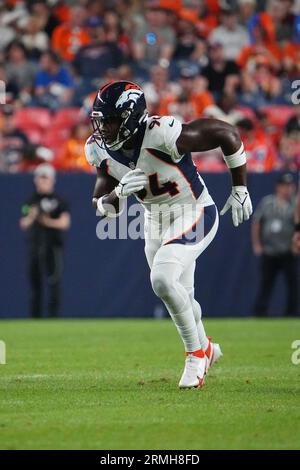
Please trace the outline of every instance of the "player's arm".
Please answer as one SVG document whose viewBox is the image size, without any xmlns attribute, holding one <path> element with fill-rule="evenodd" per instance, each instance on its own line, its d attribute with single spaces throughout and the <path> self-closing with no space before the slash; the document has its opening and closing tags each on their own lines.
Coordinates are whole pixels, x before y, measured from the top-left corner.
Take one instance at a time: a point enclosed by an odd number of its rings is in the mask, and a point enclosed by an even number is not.
<svg viewBox="0 0 300 470">
<path fill-rule="evenodd" d="M 248 220 L 252 212 L 252 205 L 246 185 L 247 181 L 246 168 L 246 156 L 243 145 L 238 130 L 233 126 L 220 120 L 212 119 L 199 119 L 183 125 L 181 133 L 176 143 L 178 151 L 180 155 L 191 152 L 199 152 L 212 150 L 220 147 L 223 153 L 224 159 L 231 173 L 232 181 L 232 192 L 221 212 L 222 216 L 231 207 L 233 222 L 236 227 L 245 220 Z"/>
<path fill-rule="evenodd" d="M 103 198 L 107 204 L 113 205 L 118 213 L 118 199 L 113 189 L 118 185 L 118 181 L 116 179 L 109 175 L 100 168 L 97 168 L 97 176 L 93 193 L 92 202 L 93 207 L 96 209 L 99 198 Z"/>
<path fill-rule="evenodd" d="M 141 170 L 137 169 L 129 171 L 128 173 L 124 175 L 120 182 L 105 172 L 101 168 L 97 168 L 97 176 L 92 201 L 93 207 L 97 208 L 101 215 L 109 217 L 117 217 L 122 211 L 122 207 L 121 200 L 126 198 L 132 194 L 139 191 L 144 188 L 145 184 L 147 183 L 147 179 L 145 175 Z"/>
</svg>

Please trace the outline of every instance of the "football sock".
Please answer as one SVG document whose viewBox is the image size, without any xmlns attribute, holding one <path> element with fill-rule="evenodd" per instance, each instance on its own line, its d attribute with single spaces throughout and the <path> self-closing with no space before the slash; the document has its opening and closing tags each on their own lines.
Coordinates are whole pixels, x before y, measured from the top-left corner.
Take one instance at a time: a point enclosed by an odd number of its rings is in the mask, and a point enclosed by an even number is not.
<svg viewBox="0 0 300 470">
<path fill-rule="evenodd" d="M 179 263 L 173 262 L 159 262 L 161 263 L 154 264 L 151 271 L 151 280 L 153 289 L 155 293 L 164 303 L 170 315 L 173 320 L 185 346 L 185 351 L 188 352 L 198 351 L 201 347 L 196 323 L 190 298 L 186 290 L 179 281 L 180 276 L 182 272 L 182 267 Z"/>
<path fill-rule="evenodd" d="M 198 335 L 201 347 L 205 352 L 208 347 L 209 343 L 202 320 L 202 310 L 200 305 L 193 297 L 191 300 L 193 308 L 193 312 L 196 323 Z"/>
</svg>

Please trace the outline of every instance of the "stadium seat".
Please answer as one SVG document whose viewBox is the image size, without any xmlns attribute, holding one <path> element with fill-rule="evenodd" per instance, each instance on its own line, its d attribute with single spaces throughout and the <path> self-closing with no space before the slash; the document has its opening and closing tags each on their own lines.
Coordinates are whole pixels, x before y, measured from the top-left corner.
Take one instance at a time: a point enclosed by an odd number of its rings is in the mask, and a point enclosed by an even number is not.
<svg viewBox="0 0 300 470">
<path fill-rule="evenodd" d="M 294 109 L 292 106 L 282 105 L 272 105 L 261 108 L 261 111 L 267 114 L 271 123 L 275 126 L 281 128 L 285 126 L 290 117 L 294 115 Z"/>
<path fill-rule="evenodd" d="M 40 144 L 42 139 L 43 133 L 40 128 L 36 127 L 31 127 L 23 129 L 25 130 L 26 135 L 31 143 L 36 144 Z"/>
<path fill-rule="evenodd" d="M 64 129 L 70 128 L 77 124 L 80 120 L 80 108 L 76 108 L 72 107 L 74 108 L 64 108 L 57 111 L 52 121 L 51 126 L 54 128 L 66 128 Z"/>
<path fill-rule="evenodd" d="M 44 129 L 48 128 L 52 120 L 51 114 L 48 109 L 40 108 L 24 108 L 17 110 L 14 116 L 15 125 L 21 129 L 28 130 L 26 129 L 35 128 Z"/>
<path fill-rule="evenodd" d="M 55 128 L 51 127 L 47 133 L 45 134 L 41 140 L 41 143 L 48 148 L 49 148 L 55 152 L 62 147 L 68 138 L 70 133 L 68 129 L 64 128 Z"/>
</svg>

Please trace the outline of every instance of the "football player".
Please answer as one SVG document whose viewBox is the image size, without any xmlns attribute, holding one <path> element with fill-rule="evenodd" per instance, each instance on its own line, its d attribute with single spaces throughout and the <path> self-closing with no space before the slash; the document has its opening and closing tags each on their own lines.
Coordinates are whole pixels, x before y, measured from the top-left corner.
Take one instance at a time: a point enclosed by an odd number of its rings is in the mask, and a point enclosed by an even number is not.
<svg viewBox="0 0 300 470">
<path fill-rule="evenodd" d="M 202 387 L 208 368 L 222 355 L 220 347 L 208 338 L 203 325 L 201 308 L 194 296 L 194 281 L 195 261 L 213 240 L 218 228 L 218 211 L 207 189 L 192 160 L 191 153 L 205 151 L 221 147 L 225 161 L 232 174 L 232 191 L 221 213 L 231 210 L 233 225 L 237 226 L 252 215 L 252 206 L 246 183 L 246 157 L 243 144 L 235 127 L 216 119 L 198 119 L 184 125 L 172 116 L 148 116 L 143 90 L 136 84 L 125 81 L 109 82 L 97 92 L 91 115 L 94 132 L 85 145 L 86 157 L 89 163 L 97 168 L 97 176 L 93 197 L 93 204 L 103 216 L 112 217 L 122 212 L 122 200 L 133 194 L 145 209 L 145 252 L 151 271 L 151 284 L 156 295 L 162 300 L 175 324 L 184 344 L 186 356 L 184 371 L 179 383 L 180 388 Z"/>
</svg>

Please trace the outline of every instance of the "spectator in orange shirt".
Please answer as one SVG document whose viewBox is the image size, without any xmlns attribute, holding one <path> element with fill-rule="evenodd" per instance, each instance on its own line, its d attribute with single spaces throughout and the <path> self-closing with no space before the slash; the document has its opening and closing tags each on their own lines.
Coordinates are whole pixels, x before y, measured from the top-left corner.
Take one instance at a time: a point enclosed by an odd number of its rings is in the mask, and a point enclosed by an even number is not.
<svg viewBox="0 0 300 470">
<path fill-rule="evenodd" d="M 171 115 L 183 121 L 189 121 L 198 118 L 206 112 L 213 112 L 215 106 L 213 98 L 209 92 L 204 87 L 203 81 L 197 77 L 198 73 L 197 67 L 185 67 L 181 69 L 180 74 L 179 83 L 181 90 L 179 95 L 171 95 L 167 96 L 163 99 L 159 108 L 159 115 Z"/>
<path fill-rule="evenodd" d="M 270 140 L 261 129 L 257 129 L 254 124 L 250 119 L 246 118 L 238 122 L 237 126 L 241 135 L 247 155 L 247 167 L 250 172 L 267 172 L 271 171 L 275 168 L 277 156 L 273 145 Z"/>
<path fill-rule="evenodd" d="M 70 10 L 70 17 L 69 21 L 58 26 L 55 29 L 52 36 L 52 47 L 60 56 L 64 61 L 70 61 L 74 59 L 75 55 L 80 48 L 90 42 L 90 38 L 84 26 L 86 19 L 86 10 L 78 5 L 72 7 Z"/>
<path fill-rule="evenodd" d="M 238 65 L 242 68 L 251 70 L 255 67 L 256 63 L 258 57 L 262 57 L 270 63 L 274 69 L 278 69 L 280 65 L 281 55 L 280 49 L 275 42 L 272 42 L 268 34 L 268 32 L 262 24 L 258 23 L 253 30 L 253 35 L 255 43 L 251 45 L 246 46 L 242 49 L 240 54 L 237 60 Z"/>
<path fill-rule="evenodd" d="M 62 170 L 71 171 L 82 171 L 91 172 L 91 167 L 88 163 L 85 157 L 84 148 L 85 143 L 90 134 L 90 129 L 88 125 L 84 123 L 76 124 L 72 129 L 70 137 L 65 143 L 58 155 L 54 163 L 57 168 Z"/>
<path fill-rule="evenodd" d="M 198 2 L 188 8 L 182 8 L 178 13 L 180 19 L 191 22 L 195 26 L 196 30 L 200 37 L 205 38 L 209 35 L 212 30 L 218 26 L 218 20 L 216 15 L 211 13 L 208 6 L 206 1 L 202 0 L 198 0 Z"/>
</svg>

